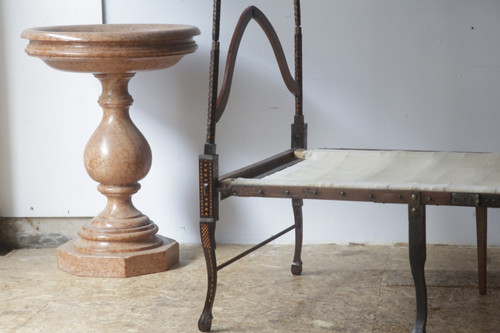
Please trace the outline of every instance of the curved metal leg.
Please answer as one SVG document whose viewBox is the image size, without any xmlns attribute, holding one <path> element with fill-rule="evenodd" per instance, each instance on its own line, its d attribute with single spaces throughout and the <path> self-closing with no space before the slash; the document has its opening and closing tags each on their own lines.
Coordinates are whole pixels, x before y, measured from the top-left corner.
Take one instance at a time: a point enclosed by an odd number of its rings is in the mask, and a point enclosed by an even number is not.
<svg viewBox="0 0 500 333">
<path fill-rule="evenodd" d="M 295 250 L 293 262 L 291 266 L 291 271 L 293 275 L 300 275 L 302 271 L 302 267 L 301 254 L 303 238 L 303 217 L 302 213 L 303 199 L 292 199 L 292 203 L 294 212 L 295 224 Z"/>
<path fill-rule="evenodd" d="M 207 268 L 207 278 L 208 282 L 206 300 L 204 308 L 198 323 L 199 330 L 203 332 L 210 332 L 212 321 L 212 309 L 214 301 L 217 284 L 217 268 L 215 252 L 215 237 L 214 237 L 216 222 L 200 222 L 200 230 L 203 250 L 204 252 Z"/>
<path fill-rule="evenodd" d="M 420 199 L 418 195 L 414 195 L 413 201 L 409 206 L 409 250 L 410 264 L 415 286 L 417 311 L 415 324 L 412 333 L 425 333 L 427 317 L 427 294 L 424 269 L 426 258 L 426 229 L 425 206 L 420 204 Z"/>
</svg>

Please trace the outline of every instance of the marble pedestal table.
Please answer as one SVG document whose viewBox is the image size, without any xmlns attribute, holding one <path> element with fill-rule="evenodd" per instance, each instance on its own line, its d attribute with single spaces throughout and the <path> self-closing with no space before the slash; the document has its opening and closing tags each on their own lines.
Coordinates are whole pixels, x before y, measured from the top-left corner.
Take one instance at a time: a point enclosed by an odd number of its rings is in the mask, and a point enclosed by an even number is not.
<svg viewBox="0 0 500 333">
<path fill-rule="evenodd" d="M 192 26 L 160 24 L 154 25 L 130 24 L 126 25 L 89 25 L 44 27 L 24 30 L 21 36 L 29 40 L 26 52 L 31 56 L 40 58 L 53 68 L 67 71 L 93 73 L 102 83 L 102 93 L 98 101 L 103 110 L 103 119 L 86 146 L 84 157 L 85 167 L 91 178 L 100 183 L 97 189 L 109 199 L 104 210 L 78 231 L 78 238 L 65 244 L 58 249 L 57 259 L 59 268 L 76 275 L 107 277 L 128 277 L 164 271 L 179 261 L 179 247 L 177 241 L 157 235 L 158 227 L 132 204 L 131 197 L 140 187 L 138 181 L 145 177 L 150 170 L 152 155 L 147 141 L 130 119 L 129 110 L 133 100 L 128 91 L 128 83 L 136 71 L 163 69 L 174 65 L 186 54 L 194 52 L 197 46 L 192 37 L 199 34 L 199 30 Z"/>
</svg>

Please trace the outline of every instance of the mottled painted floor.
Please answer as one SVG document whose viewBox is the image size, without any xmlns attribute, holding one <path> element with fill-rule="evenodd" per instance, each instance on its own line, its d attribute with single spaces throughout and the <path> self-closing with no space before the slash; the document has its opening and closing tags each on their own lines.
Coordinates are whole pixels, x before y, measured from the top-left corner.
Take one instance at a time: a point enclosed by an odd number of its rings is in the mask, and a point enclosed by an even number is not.
<svg viewBox="0 0 500 333">
<path fill-rule="evenodd" d="M 289 268 L 294 247 L 281 245 L 269 245 L 221 271 L 219 275 L 219 286 L 214 309 L 213 332 L 411 332 L 414 315 L 414 293 L 408 262 L 407 246 L 359 246 L 317 245 L 305 246 L 303 255 L 304 269 L 302 277 L 291 276 Z M 206 282 L 204 260 L 199 246 L 181 246 L 181 262 L 176 268 L 168 272 L 124 279 L 84 278 L 72 276 L 56 269 L 55 249 L 19 250 L 0 257 L 0 332 L 148 332 L 197 332 L 197 321 L 204 302 Z M 500 332 L 500 248 L 490 248 L 488 281 L 489 287 L 486 297 L 478 295 L 476 277 L 476 253 L 474 247 L 428 246 L 427 274 L 429 301 L 428 332 Z M 246 247 L 242 246 L 218 246 L 219 259 L 229 258 Z"/>
</svg>

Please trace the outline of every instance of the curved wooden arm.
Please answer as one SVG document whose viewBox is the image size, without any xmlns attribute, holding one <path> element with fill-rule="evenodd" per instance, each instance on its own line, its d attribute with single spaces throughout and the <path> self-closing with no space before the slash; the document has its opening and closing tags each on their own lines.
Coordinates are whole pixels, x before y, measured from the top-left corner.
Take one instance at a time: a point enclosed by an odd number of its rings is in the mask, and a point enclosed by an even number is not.
<svg viewBox="0 0 500 333">
<path fill-rule="evenodd" d="M 242 14 L 235 29 L 228 53 L 223 81 L 217 102 L 216 111 L 216 122 L 220 119 L 224 111 L 227 104 L 231 87 L 236 59 L 240 43 L 248 23 L 253 19 L 258 23 L 265 33 L 269 40 L 273 49 L 283 79 L 289 91 L 297 97 L 300 97 L 301 93 L 300 85 L 295 81 L 290 72 L 283 50 L 282 46 L 276 32 L 264 13 L 254 6 L 249 6 Z"/>
</svg>

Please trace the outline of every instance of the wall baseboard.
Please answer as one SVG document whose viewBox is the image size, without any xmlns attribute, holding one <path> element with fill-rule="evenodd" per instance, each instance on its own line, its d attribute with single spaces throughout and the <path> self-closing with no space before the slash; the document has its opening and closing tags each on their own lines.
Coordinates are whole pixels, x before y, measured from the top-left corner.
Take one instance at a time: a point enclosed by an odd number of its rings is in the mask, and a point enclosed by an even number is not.
<svg viewBox="0 0 500 333">
<path fill-rule="evenodd" d="M 84 223 L 90 220 L 90 217 L 0 217 L 0 248 L 9 249 L 32 248 L 52 248 L 57 247 L 76 237 L 78 231 Z"/>
</svg>

